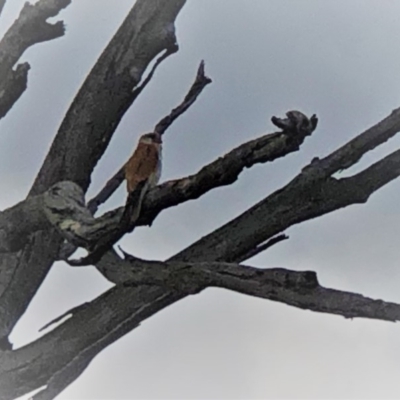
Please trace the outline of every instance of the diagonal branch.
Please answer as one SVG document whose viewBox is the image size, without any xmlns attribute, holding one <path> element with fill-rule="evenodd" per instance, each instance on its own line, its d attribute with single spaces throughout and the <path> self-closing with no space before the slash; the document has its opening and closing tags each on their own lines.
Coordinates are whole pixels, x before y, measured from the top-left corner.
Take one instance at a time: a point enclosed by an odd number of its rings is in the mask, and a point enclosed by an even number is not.
<svg viewBox="0 0 400 400">
<path fill-rule="evenodd" d="M 248 252 L 237 258 L 236 262 L 240 263 L 241 262 L 249 259 L 265 251 L 274 245 L 282 241 L 289 239 L 289 236 L 288 236 L 284 234 L 280 234 L 261 244 L 255 247 Z"/>
<path fill-rule="evenodd" d="M 259 163 L 271 162 L 292 152 L 298 151 L 305 138 L 310 135 L 315 127 L 313 127 L 305 131 L 294 133 L 292 131 L 271 133 L 245 143 L 232 150 L 227 154 L 202 168 L 196 174 L 183 178 L 166 182 L 151 190 L 144 200 L 141 214 L 136 225 L 151 225 L 160 212 L 189 200 L 196 199 L 213 189 L 234 183 L 245 168 L 250 168 Z M 100 223 L 112 226 L 120 219 L 122 208 L 108 212 L 96 220 Z M 309 121 L 305 116 L 300 114 Z"/>
<path fill-rule="evenodd" d="M 314 168 L 316 173 L 322 174 L 320 178 L 328 177 L 341 170 L 347 169 L 358 162 L 365 154 L 387 141 L 400 131 L 400 108 L 392 111 L 390 115 L 375 125 L 371 127 L 323 159 L 316 159 L 308 168 Z"/>
<path fill-rule="evenodd" d="M 170 53 L 177 50 L 174 22 L 186 0 L 172 0 L 167 2 L 158 0 L 138 0 L 131 10 L 123 23 L 102 54 L 85 81 L 71 105 L 62 123 L 32 188 L 31 194 L 41 193 L 57 182 L 64 180 L 74 181 L 86 191 L 90 181 L 90 176 L 96 164 L 105 151 L 120 120 L 135 99 L 134 91 L 138 86 L 148 65 L 160 54 L 165 51 Z"/>
<path fill-rule="evenodd" d="M 303 309 L 343 316 L 347 318 L 368 318 L 395 321 L 400 320 L 400 305 L 364 297 L 358 294 L 325 288 L 319 284 L 315 273 L 311 271 L 293 271 L 282 269 L 261 269 L 229 263 L 222 263 L 138 262 L 136 258 L 133 262 L 125 261 L 120 266 L 131 271 L 131 280 L 123 284 L 119 284 L 73 314 L 71 318 L 35 342 L 20 349 L 3 353 L 0 368 L 0 384 L 4 398 L 16 397 L 47 384 L 56 395 L 82 372 L 93 357 L 110 344 L 139 325 L 143 321 L 168 306 L 190 294 L 198 293 L 205 288 L 215 286 L 257 297 L 280 302 Z M 55 349 L 50 354 L 48 348 Z"/>
<path fill-rule="evenodd" d="M 366 201 L 369 195 L 380 187 L 398 176 L 398 162 L 397 152 L 349 180 L 349 178 L 339 180 L 331 178 L 314 181 L 316 176 L 324 176 L 324 170 L 319 174 L 315 167 L 322 164 L 315 160 L 308 166 L 288 185 L 270 196 L 223 228 L 202 239 L 203 244 L 207 243 L 207 249 L 215 248 L 214 243 L 220 243 L 219 248 L 222 252 L 221 243 L 227 243 L 226 252 L 230 252 L 230 248 L 237 248 L 235 241 L 228 242 L 231 223 L 242 234 L 247 231 L 252 240 L 241 240 L 242 247 L 235 256 L 234 261 L 246 259 L 246 253 L 252 254 L 259 245 L 296 223 L 309 219 L 348 205 Z M 268 162 L 298 148 L 296 143 L 290 141 L 291 136 L 285 133 L 267 135 L 244 144 L 233 150 L 223 157 L 204 167 L 196 174 L 179 180 L 167 182 L 152 190 L 145 199 L 143 206 L 143 212 L 137 224 L 151 224 L 161 210 L 198 197 L 215 187 L 232 183 L 243 169 L 251 166 L 258 162 Z M 103 216 L 80 225 L 80 229 L 68 239 L 77 245 L 83 236 L 88 242 L 96 242 L 105 231 L 114 229 L 120 220 L 122 209 L 118 209 Z M 387 125 L 391 132 L 400 119 L 399 115 L 394 113 L 377 126 L 379 132 L 387 137 L 388 132 L 380 130 L 382 125 Z M 354 148 L 354 140 L 342 147 L 343 151 Z M 253 214 L 253 210 L 257 210 L 256 216 L 246 223 L 247 215 Z M 242 230 L 246 226 L 253 226 L 257 235 L 253 236 L 253 230 Z M 351 189 L 362 186 L 363 193 Z M 59 213 L 65 217 L 65 210 Z M 373 127 L 366 132 L 374 132 Z M 360 180 L 360 184 L 356 185 L 356 180 Z M 203 254 L 200 249 L 196 254 Z M 82 198 L 76 202 L 84 202 Z M 240 220 L 240 225 L 235 224 Z"/>
<path fill-rule="evenodd" d="M 195 102 L 197 98 L 206 86 L 213 81 L 205 75 L 204 66 L 204 61 L 202 60 L 198 68 L 196 78 L 192 86 L 181 104 L 177 107 L 172 110 L 169 115 L 168 115 L 158 122 L 154 129 L 154 131 L 159 133 L 163 135 L 165 131 L 169 128 L 176 119 L 190 108 L 191 105 Z"/>
<path fill-rule="evenodd" d="M 123 23 L 96 63 L 73 102 L 62 123 L 29 195 L 38 195 L 44 192 L 57 182 L 67 179 L 78 184 L 85 192 L 89 184 L 92 171 L 105 150 L 119 122 L 134 100 L 134 90 L 139 86 L 145 71 L 151 62 L 161 53 L 176 50 L 176 42 L 174 22 L 186 0 L 137 0 Z M 32 234 L 23 249 L 16 253 L 0 254 L 0 340 L 8 336 L 36 292 L 59 253 L 63 238 L 52 230 L 45 229 Z"/>
<path fill-rule="evenodd" d="M 104 234 L 115 230 L 121 218 L 123 208 L 112 211 L 96 219 L 92 217 L 93 208 L 84 206 L 84 192 L 73 183 L 59 182 L 42 195 L 32 196 L 13 207 L 0 213 L 0 235 L 1 241 L 0 252 L 17 251 L 24 245 L 32 232 L 49 227 L 48 217 L 51 224 L 57 227 L 68 241 L 76 246 L 89 247 L 98 241 Z M 167 182 L 151 190 L 144 201 L 141 215 L 136 224 L 140 225 L 151 224 L 161 211 L 189 200 L 195 199 L 215 188 L 233 183 L 245 168 L 249 168 L 258 163 L 265 163 L 286 155 L 299 149 L 300 140 L 304 140 L 304 135 L 295 136 L 291 133 L 279 132 L 266 135 L 243 144 L 203 168 L 196 174 L 177 180 Z M 65 254 L 72 254 L 77 248 L 72 246 L 72 250 Z"/>
<path fill-rule="evenodd" d="M 18 18 L 9 29 L 4 36 L 0 43 L 0 119 L 4 117 L 25 90 L 27 86 L 27 81 L 28 71 L 30 67 L 28 63 L 19 64 L 14 71 L 13 68 L 25 51 L 34 44 L 54 39 L 63 36 L 65 32 L 65 27 L 62 21 L 52 24 L 47 22 L 48 18 L 56 16 L 60 11 L 71 3 L 71 0 L 41 0 L 33 5 L 26 1 Z M 0 14 L 5 3 L 5 0 L 0 1 Z"/>
<path fill-rule="evenodd" d="M 172 110 L 170 114 L 161 119 L 154 128 L 154 132 L 158 132 L 162 135 L 176 119 L 186 111 L 192 105 L 203 90 L 212 80 L 205 75 L 204 66 L 204 61 L 202 61 L 199 66 L 195 80 L 186 96 L 181 104 Z M 124 179 L 124 167 L 121 167 L 113 177 L 108 180 L 105 186 L 93 199 L 88 202 L 88 208 L 94 215 L 100 205 L 106 202 L 109 198 L 118 188 Z"/>
<path fill-rule="evenodd" d="M 176 255 L 173 259 L 188 261 L 202 261 L 211 260 L 236 262 L 244 258 L 261 244 L 295 224 L 311 219 L 353 204 L 365 203 L 371 194 L 400 175 L 400 157 L 398 152 L 393 153 L 353 177 L 337 179 L 330 176 L 340 168 L 344 168 L 357 162 L 363 154 L 384 142 L 400 130 L 400 108 L 382 121 L 358 136 L 327 157 L 321 160 L 315 159 L 307 166 L 288 184 L 275 192 L 236 218 L 193 244 Z"/>
<path fill-rule="evenodd" d="M 313 122 L 297 111 L 296 124 L 300 121 L 308 127 L 263 136 L 242 145 L 205 167 L 196 175 L 176 181 L 168 182 L 156 189 L 162 200 L 155 201 L 155 206 L 150 208 L 151 212 L 150 219 L 146 207 L 146 200 L 137 224 L 151 223 L 162 209 L 175 205 L 187 200 L 197 198 L 213 188 L 233 183 L 244 168 L 249 167 L 257 163 L 270 161 L 296 150 L 305 137 L 310 135 L 317 121 Z M 91 212 L 83 206 L 83 192 L 77 189 L 73 195 L 73 185 L 61 182 L 51 189 L 44 199 L 45 212 L 49 220 L 70 243 L 91 250 L 95 247 L 103 250 L 96 253 L 96 258 L 91 257 L 76 261 L 70 261 L 71 265 L 82 265 L 95 264 L 107 249 L 111 248 L 115 241 L 120 239 L 127 229 L 121 229 L 121 219 L 122 209 L 109 213 L 102 217 L 95 219 L 91 217 Z M 295 112 L 289 112 L 289 116 L 293 116 Z M 96 245 L 101 242 L 101 246 Z M 57 205 L 52 204 L 56 201 Z"/>
</svg>

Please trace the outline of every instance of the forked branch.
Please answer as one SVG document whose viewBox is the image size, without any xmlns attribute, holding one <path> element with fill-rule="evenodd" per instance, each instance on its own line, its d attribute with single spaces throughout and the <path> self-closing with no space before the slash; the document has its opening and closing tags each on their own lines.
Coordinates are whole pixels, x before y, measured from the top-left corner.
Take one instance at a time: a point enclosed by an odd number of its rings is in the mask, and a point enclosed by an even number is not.
<svg viewBox="0 0 400 400">
<path fill-rule="evenodd" d="M 270 161 L 296 150 L 305 137 L 311 134 L 316 125 L 316 118 L 309 119 L 299 112 L 288 112 L 293 124 L 288 126 L 286 131 L 275 133 L 253 140 L 238 147 L 201 170 L 195 175 L 180 180 L 168 182 L 151 191 L 145 200 L 137 225 L 142 224 L 146 216 L 146 199 L 155 191 L 165 193 L 166 201 L 158 203 L 153 209 L 152 221 L 162 209 L 175 205 L 187 200 L 196 198 L 214 188 L 233 183 L 244 168 L 249 167 L 257 163 Z M 77 261 L 72 261 L 72 265 L 84 265 L 95 264 L 99 259 L 128 229 L 121 229 L 120 225 L 122 209 L 97 219 L 91 218 L 89 209 L 83 209 L 83 191 L 76 190 L 75 206 L 71 206 L 73 197 L 70 192 L 71 184 L 60 183 L 54 186 L 45 199 L 45 210 L 50 222 L 57 227 L 60 233 L 74 245 L 80 245 L 90 250 L 96 247 L 103 249 L 100 253 L 96 251 L 96 256 Z M 63 197 L 69 200 L 63 204 Z M 58 206 L 52 205 L 55 200 Z M 96 245 L 101 242 L 101 246 Z"/>
<path fill-rule="evenodd" d="M 57 22 L 54 24 L 47 22 L 48 18 L 56 16 L 60 11 L 71 3 L 71 0 L 41 0 L 33 5 L 26 1 L 18 18 L 9 29 L 4 36 L 0 43 L 0 119 L 4 117 L 25 90 L 27 86 L 27 81 L 28 71 L 30 67 L 28 63 L 19 64 L 16 69 L 12 69 L 26 50 L 31 46 L 37 43 L 54 39 L 63 36 L 65 32 L 65 27 L 62 21 Z M 0 14 L 4 5 L 5 1 L 0 1 Z"/>
<path fill-rule="evenodd" d="M 94 167 L 104 153 L 119 122 L 135 98 L 133 94 L 143 80 L 143 75 L 149 66 L 156 58 L 176 51 L 175 20 L 186 0 L 137 0 L 120 27 L 90 72 L 70 107 L 58 131 L 30 192 L 30 196 L 41 195 L 58 182 L 67 180 L 77 183 L 85 192 L 88 187 Z M 19 252 L 0 254 L 0 341 L 6 339 L 25 310 L 59 254 L 62 238 L 48 224 L 45 229 L 31 233 Z M 59 4 L 67 0 L 42 0 L 44 4 Z"/>
<path fill-rule="evenodd" d="M 201 61 L 196 76 L 195 80 L 181 104 L 172 110 L 170 114 L 161 119 L 156 125 L 153 131 L 163 135 L 165 132 L 179 116 L 183 114 L 196 100 L 203 90 L 212 80 L 205 75 L 204 65 L 204 61 Z M 106 202 L 110 197 L 118 188 L 124 179 L 124 166 L 122 166 L 113 177 L 109 179 L 103 189 L 92 199 L 88 203 L 88 208 L 94 215 L 100 205 Z"/>
</svg>

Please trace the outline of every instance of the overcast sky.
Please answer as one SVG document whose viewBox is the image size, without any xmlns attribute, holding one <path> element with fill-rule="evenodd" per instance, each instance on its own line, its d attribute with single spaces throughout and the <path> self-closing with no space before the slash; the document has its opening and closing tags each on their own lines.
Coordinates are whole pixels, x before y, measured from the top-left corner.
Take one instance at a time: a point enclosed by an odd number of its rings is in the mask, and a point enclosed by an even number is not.
<svg viewBox="0 0 400 400">
<path fill-rule="evenodd" d="M 400 105 L 400 2 L 386 0 L 188 0 L 176 22 L 180 51 L 162 63 L 150 85 L 124 117 L 104 157 L 97 165 L 88 195 L 93 195 L 130 155 L 140 134 L 148 131 L 183 98 L 192 83 L 200 60 L 205 59 L 207 73 L 213 80 L 192 108 L 168 130 L 164 140 L 163 181 L 191 174 L 239 144 L 274 130 L 269 118 L 295 108 L 309 115 L 316 113 L 320 120 L 318 128 L 299 151 L 271 164 L 255 166 L 241 175 L 233 186 L 212 191 L 199 199 L 161 213 L 151 228 L 143 227 L 121 240 L 122 248 L 140 257 L 163 260 L 234 217 L 287 182 L 315 156 L 322 157 L 383 118 Z M 341 317 L 315 313 L 218 289 L 209 289 L 161 311 L 96 357 L 82 376 L 58 397 L 62 399 L 117 399 L 400 398 L 400 325 L 366 320 L 346 320 Z M 75 0 L 61 15 L 68 27 L 65 37 L 32 47 L 22 58 L 31 63 L 28 89 L 1 124 L 0 151 L 1 209 L 8 208 L 27 194 L 66 110 L 88 72 L 132 6 L 134 0 Z M 366 296 L 400 303 L 400 243 L 400 181 L 394 181 L 372 196 L 367 204 L 353 206 L 288 229 L 289 239 L 246 263 L 255 266 L 315 270 L 323 286 L 361 293 Z M 111 286 L 93 267 L 74 269 L 57 262 L 11 337 L 17 347 L 39 337 L 37 330 L 52 318 L 85 301 L 89 301 Z M 400 135 L 367 156 L 348 175 L 400 147 Z M 1 34 L 12 23 L 25 1 L 8 0 L 0 20 Z M 100 211 L 120 206 L 125 201 L 122 187 Z"/>
</svg>

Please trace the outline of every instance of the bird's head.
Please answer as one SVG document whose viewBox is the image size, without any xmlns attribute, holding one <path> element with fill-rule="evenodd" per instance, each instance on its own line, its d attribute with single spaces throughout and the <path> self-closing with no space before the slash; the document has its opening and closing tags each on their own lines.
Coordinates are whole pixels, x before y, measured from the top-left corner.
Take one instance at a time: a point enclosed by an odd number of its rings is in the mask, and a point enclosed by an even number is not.
<svg viewBox="0 0 400 400">
<path fill-rule="evenodd" d="M 148 133 L 141 136 L 139 141 L 140 143 L 149 144 L 154 144 L 161 145 L 162 143 L 162 139 L 160 134 L 156 132 L 151 132 L 153 133 Z"/>
</svg>

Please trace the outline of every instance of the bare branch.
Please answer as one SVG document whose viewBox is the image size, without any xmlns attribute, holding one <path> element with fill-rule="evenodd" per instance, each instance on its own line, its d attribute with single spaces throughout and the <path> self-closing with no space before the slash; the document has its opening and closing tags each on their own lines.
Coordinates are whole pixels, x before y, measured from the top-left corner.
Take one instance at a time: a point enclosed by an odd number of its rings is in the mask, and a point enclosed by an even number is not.
<svg viewBox="0 0 400 400">
<path fill-rule="evenodd" d="M 48 230 L 44 231 L 38 231 L 31 234 L 24 249 L 14 253 L 0 254 L 0 337 L 2 341 L 8 336 L 17 322 L 28 306 L 30 301 L 46 276 L 48 271 L 59 253 L 63 239 L 53 230 Z"/>
<path fill-rule="evenodd" d="M 165 117 L 155 126 L 154 131 L 163 134 L 177 118 L 189 109 L 191 105 L 195 102 L 197 98 L 206 86 L 213 81 L 205 75 L 204 66 L 204 61 L 202 60 L 199 66 L 197 73 L 196 78 L 192 86 L 181 104 L 177 107 L 172 110 L 169 115 Z"/>
<path fill-rule="evenodd" d="M 73 362 L 65 367 L 58 373 L 54 375 L 49 379 L 45 388 L 41 391 L 34 395 L 30 400 L 52 400 L 81 375 L 90 363 L 94 357 L 90 357 L 90 355 L 86 355 L 84 356 L 80 356 L 73 360 Z"/>
<path fill-rule="evenodd" d="M 253 239 L 249 242 L 240 240 L 243 246 L 243 253 L 238 253 L 233 261 L 244 260 L 248 255 L 262 250 L 258 246 L 291 225 L 347 205 L 366 201 L 369 195 L 381 186 L 397 176 L 395 165 L 397 158 L 395 154 L 364 171 L 362 175 L 357 175 L 350 183 L 349 178 L 338 180 L 331 178 L 321 182 L 315 183 L 315 161 L 305 168 L 291 183 L 256 206 L 262 214 L 269 217 L 256 217 L 257 221 L 252 225 L 259 234 L 254 240 L 252 229 L 248 233 Z M 150 224 L 161 210 L 187 200 L 199 197 L 204 192 L 220 185 L 232 183 L 243 168 L 248 167 L 257 162 L 264 162 L 272 160 L 292 150 L 293 143 L 285 133 L 277 133 L 264 136 L 242 145 L 204 168 L 195 175 L 176 181 L 167 182 L 152 190 L 145 199 L 143 206 L 143 212 L 137 224 Z M 86 222 L 79 218 L 80 228 L 68 239 L 76 245 L 84 237 L 86 249 L 98 241 L 105 232 L 115 230 L 121 218 L 122 209 L 118 209 L 97 219 L 89 218 L 88 213 L 84 212 Z M 357 186 L 354 180 L 362 178 L 364 192 L 351 190 Z M 224 239 L 216 239 L 221 250 L 221 244 L 230 236 L 225 236 L 225 226 L 223 235 Z M 320 192 L 330 196 L 325 200 L 321 199 L 320 195 L 316 196 Z M 308 212 L 304 215 L 298 212 L 302 209 Z M 228 245 L 225 251 L 232 254 Z M 343 199 L 344 194 L 350 194 L 347 199 Z M 61 214 L 64 219 L 67 214 L 63 211 Z M 316 191 L 314 185 L 321 186 Z M 210 247 L 216 248 L 211 241 Z M 315 193 L 312 199 L 309 193 Z M 373 170 L 376 177 L 372 179 Z M 233 242 L 232 247 L 238 248 Z M 323 172 L 316 175 L 323 176 Z M 239 227 L 240 232 L 245 232 Z M 275 221 L 272 225 L 270 220 Z M 246 215 L 253 212 L 249 211 Z"/>
<path fill-rule="evenodd" d="M 203 90 L 205 86 L 212 82 L 211 79 L 206 76 L 204 70 L 204 61 L 202 61 L 198 69 L 195 81 L 181 104 L 172 110 L 169 115 L 161 119 L 156 125 L 153 131 L 161 134 L 162 135 L 177 118 L 181 115 L 192 105 Z M 93 199 L 88 202 L 88 208 L 93 214 L 97 211 L 98 206 L 106 202 L 109 198 L 118 188 L 124 179 L 124 169 L 123 165 L 112 178 L 108 180 L 105 186 Z"/>
<path fill-rule="evenodd" d="M 148 65 L 160 54 L 166 50 L 169 54 L 177 49 L 174 22 L 186 0 L 171 0 L 166 2 L 158 0 L 138 0 L 131 10 L 123 23 L 102 54 L 73 101 L 61 125 L 32 189 L 31 194 L 42 193 L 55 183 L 65 180 L 73 181 L 86 190 L 90 182 L 90 176 L 96 164 L 105 151 L 120 120 L 135 99 L 135 90 L 138 86 Z"/>
<path fill-rule="evenodd" d="M 302 309 L 344 316 L 346 318 L 369 318 L 387 321 L 400 321 L 400 305 L 379 300 L 370 299 L 357 294 L 325 288 L 319 284 L 315 273 L 311 271 L 293 271 L 282 269 L 262 269 L 226 263 L 141 262 L 135 259 L 131 262 L 123 261 L 120 267 L 130 270 L 132 281 L 116 286 L 73 314 L 71 318 L 35 342 L 15 351 L 3 352 L 0 367 L 0 384 L 4 398 L 14 398 L 47 384 L 51 393 L 58 393 L 78 376 L 85 368 L 93 357 L 104 348 L 125 334 L 138 326 L 141 322 L 191 293 L 197 293 L 206 287 L 215 286 L 254 296 L 284 303 Z M 51 353 L 45 350 L 49 348 L 55 349 Z M 48 395 L 40 398 L 52 398 Z"/>
<path fill-rule="evenodd" d="M 55 185 L 45 194 L 29 198 L 10 209 L 0 213 L 0 233 L 2 240 L 0 251 L 17 251 L 24 245 L 30 234 L 38 229 L 46 229 L 48 225 L 47 218 L 55 226 L 70 243 L 89 249 L 103 237 L 106 232 L 115 232 L 121 218 L 123 208 L 108 213 L 101 217 L 96 219 L 92 217 L 93 208 L 88 210 L 84 205 L 83 191 L 71 183 L 60 182 Z M 271 161 L 299 149 L 298 139 L 302 136 L 296 136 L 286 133 L 272 133 L 243 144 L 207 166 L 203 167 L 197 174 L 178 180 L 167 182 L 150 191 L 144 202 L 142 213 L 136 225 L 151 224 L 162 210 L 192 199 L 196 199 L 213 188 L 233 183 L 244 168 L 249 168 L 255 164 Z M 62 259 L 66 259 L 77 249 L 73 246 L 67 246 L 67 252 L 64 245 Z M 46 215 L 42 209 L 45 203 Z"/>
<path fill-rule="evenodd" d="M 250 250 L 250 251 L 242 256 L 237 258 L 236 262 L 239 263 L 243 261 L 247 260 L 263 252 L 279 242 L 289 239 L 289 236 L 285 235 L 286 234 L 282 234 L 272 238 L 265 243 L 263 243 Z"/>
<path fill-rule="evenodd" d="M 375 125 L 371 127 L 326 157 L 320 160 L 316 158 L 309 168 L 314 168 L 316 175 L 323 173 L 323 176 L 318 177 L 321 178 L 332 176 L 336 172 L 349 168 L 360 160 L 362 156 L 388 140 L 400 131 L 400 108 L 399 108 L 392 111 L 390 115 Z"/>
<path fill-rule="evenodd" d="M 398 174 L 397 153 L 375 164 L 365 171 L 351 178 L 316 180 L 312 168 L 307 168 L 287 186 L 254 207 L 249 213 L 255 218 L 249 222 L 248 214 L 244 220 L 235 222 L 240 232 L 239 238 L 248 243 L 236 251 L 234 238 L 224 233 L 224 227 L 211 234 L 223 235 L 215 238 L 213 247 L 203 248 L 199 264 L 183 262 L 188 255 L 188 250 L 174 257 L 172 261 L 164 264 L 155 262 L 149 268 L 149 263 L 133 258 L 122 261 L 109 251 L 97 265 L 102 274 L 107 267 L 107 272 L 117 284 L 111 303 L 101 303 L 110 312 L 109 317 L 113 322 L 104 320 L 93 323 L 93 315 L 97 315 L 92 304 L 82 310 L 42 339 L 48 347 L 50 338 L 54 347 L 62 337 L 69 337 L 78 342 L 75 352 L 54 357 L 58 366 L 33 384 L 28 383 L 19 387 L 33 390 L 29 385 L 42 385 L 52 379 L 56 388 L 64 387 L 62 383 L 69 382 L 76 377 L 75 371 L 82 371 L 87 362 L 102 349 L 152 314 L 190 293 L 196 293 L 209 286 L 217 286 L 315 311 L 342 315 L 348 318 L 366 317 L 393 321 L 400 319 L 400 305 L 369 299 L 356 294 L 327 289 L 320 286 L 313 272 L 300 272 L 281 270 L 261 270 L 224 263 L 203 263 L 204 258 L 213 261 L 223 258 L 237 257 L 254 248 L 254 242 L 249 242 L 249 236 L 265 239 L 265 234 L 284 226 L 300 222 L 299 218 L 311 218 L 355 202 L 365 202 L 370 190 L 375 190 L 380 185 L 375 183 L 364 189 L 357 186 L 355 181 L 358 177 L 366 183 L 371 176 L 383 184 Z M 40 359 L 42 352 L 30 351 L 39 343 L 33 343 L 28 355 L 36 354 L 36 363 L 31 359 L 14 357 L 19 350 L 14 351 L 12 360 L 21 360 L 21 366 L 14 365 L 0 376 L 6 384 L 11 376 L 29 368 L 43 368 L 46 360 Z M 389 179 L 381 172 L 390 167 L 393 171 Z M 91 332 L 86 343 L 83 334 L 79 339 L 79 332 Z M 62 330 L 74 324 L 72 332 Z M 95 301 L 111 296 L 108 292 Z M 192 259 L 196 258 L 197 250 L 191 254 Z M 84 321 L 78 319 L 86 312 Z M 133 304 L 141 309 L 133 310 Z M 83 327 L 80 323 L 91 323 Z M 285 134 L 275 134 L 280 137 Z"/>
<path fill-rule="evenodd" d="M 122 238 L 125 234 L 134 230 L 137 219 L 139 215 L 143 196 L 145 193 L 145 188 L 146 182 L 144 181 L 137 186 L 133 195 L 129 194 L 127 197 L 126 203 L 120 220 L 117 225 L 110 230 L 103 232 L 96 242 L 92 242 L 88 247 L 89 253 L 88 255 L 79 259 L 67 259 L 66 262 L 71 266 L 81 266 L 94 265 L 99 262 L 106 252 L 112 249 L 113 245 Z"/>
<path fill-rule="evenodd" d="M 124 165 L 114 175 L 114 176 L 109 179 L 106 183 L 103 189 L 92 199 L 88 203 L 88 208 L 93 215 L 97 212 L 98 208 L 101 204 L 104 204 L 119 187 L 125 178 L 124 171 Z"/>
<path fill-rule="evenodd" d="M 244 144 L 233 150 L 223 157 L 204 167 L 195 175 L 182 179 L 168 182 L 150 191 L 144 201 L 141 214 L 135 225 L 151 224 L 161 210 L 191 199 L 195 199 L 213 188 L 233 183 L 245 167 L 250 167 L 257 163 L 271 161 L 298 149 L 300 144 L 306 136 L 310 135 L 316 124 L 304 128 L 310 121 L 302 114 L 297 112 L 297 120 L 303 123 L 300 133 L 293 131 L 269 134 Z M 129 230 L 127 226 L 121 226 L 121 218 L 123 209 L 108 213 L 104 216 L 96 219 L 89 218 L 89 212 L 80 210 L 83 198 L 74 198 L 77 203 L 76 207 L 71 203 L 66 207 L 62 204 L 60 208 L 49 206 L 47 214 L 52 224 L 56 226 L 64 237 L 71 243 L 91 250 L 95 247 L 100 250 L 93 253 L 93 257 L 86 258 L 79 260 L 69 260 L 70 264 L 76 266 L 95 264 L 106 251 Z M 57 195 L 62 203 L 63 190 L 57 186 Z M 151 196 L 154 192 L 159 195 L 154 201 Z M 67 199 L 73 199 L 70 195 L 66 193 Z M 151 206 L 147 205 L 149 196 Z M 55 215 L 51 216 L 54 209 Z M 294 115 L 293 111 L 288 115 Z M 67 251 L 62 252 L 68 255 Z"/>
<path fill-rule="evenodd" d="M 28 63 L 19 64 L 14 71 L 13 68 L 27 48 L 35 44 L 57 38 L 63 36 L 65 32 L 64 22 L 59 21 L 53 25 L 45 21 L 49 18 L 56 16 L 60 11 L 71 3 L 71 0 L 41 0 L 33 5 L 26 2 L 18 18 L 9 29 L 4 36 L 0 43 L 0 118 L 3 118 L 26 89 L 28 71 L 30 67 Z M 5 1 L 0 1 L 0 14 L 4 5 Z"/>
<path fill-rule="evenodd" d="M 43 201 L 42 196 L 35 196 L 27 200 L 23 201 L 4 211 L 0 212 L 0 253 L 14 252 L 20 250 L 26 243 L 27 237 L 32 233 L 38 230 L 49 228 L 50 226 L 43 211 Z"/>
<path fill-rule="evenodd" d="M 154 58 L 165 51 L 176 50 L 176 42 L 174 21 L 186 0 L 171 0 L 167 2 L 158 0 L 137 0 L 124 22 L 93 68 L 73 102 L 58 132 L 30 193 L 31 196 L 43 193 L 56 183 L 67 179 L 78 184 L 85 192 L 89 184 L 92 171 L 105 150 L 121 118 L 134 100 L 133 92 L 139 85 L 145 71 Z M 23 249 L 17 253 L 0 255 L 0 340 L 8 336 L 17 321 L 25 310 L 59 253 L 63 238 L 52 230 L 43 230 L 31 235 Z"/>
<path fill-rule="evenodd" d="M 340 168 L 345 168 L 359 160 L 364 153 L 384 142 L 400 130 L 400 111 L 396 110 L 388 117 L 322 160 L 316 158 L 307 166 L 287 185 L 269 196 L 236 218 L 193 244 L 176 255 L 176 260 L 193 261 L 205 261 L 210 260 L 235 262 L 239 260 L 243 260 L 246 255 L 261 244 L 295 224 L 311 219 L 352 204 L 365 203 L 373 192 L 399 176 L 399 155 L 397 151 L 353 177 L 341 179 L 337 179 L 330 176 Z"/>
<path fill-rule="evenodd" d="M 85 302 L 67 311 L 66 312 L 47 323 L 41 328 L 40 327 L 39 332 L 43 331 L 50 327 L 50 326 L 55 324 L 59 322 L 63 319 L 68 316 L 72 316 L 72 315 L 77 313 L 80 310 L 88 306 L 91 303 Z"/>
<path fill-rule="evenodd" d="M 137 288 L 118 286 L 110 290 L 90 303 L 90 307 L 83 309 L 52 331 L 33 343 L 20 349 L 2 354 L 0 368 L 0 385 L 4 399 L 13 398 L 23 395 L 52 381 L 59 387 L 62 383 L 57 379 L 71 381 L 71 377 L 104 348 L 137 326 L 140 321 L 171 304 L 179 299 L 179 293 L 166 293 L 162 289 L 155 287 L 141 287 Z M 49 347 L 55 350 L 51 352 L 45 350 Z"/>
<path fill-rule="evenodd" d="M 399 176 L 400 172 L 400 150 L 397 150 L 372 165 L 359 173 L 350 177 L 342 179 L 342 181 L 347 182 L 347 187 L 350 189 L 352 185 L 359 194 L 364 202 L 366 202 L 370 194 L 379 189 Z"/>
</svg>

